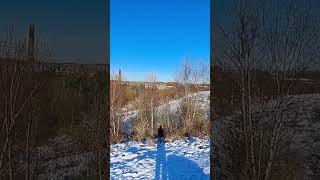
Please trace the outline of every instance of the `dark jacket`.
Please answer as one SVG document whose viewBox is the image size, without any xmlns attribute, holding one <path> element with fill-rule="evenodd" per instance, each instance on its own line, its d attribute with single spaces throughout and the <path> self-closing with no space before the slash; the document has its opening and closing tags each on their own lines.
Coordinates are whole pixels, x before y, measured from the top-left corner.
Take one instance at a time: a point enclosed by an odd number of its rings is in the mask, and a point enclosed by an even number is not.
<svg viewBox="0 0 320 180">
<path fill-rule="evenodd" d="M 163 138 L 164 136 L 164 129 L 162 129 L 161 125 L 158 129 L 158 138 Z"/>
</svg>

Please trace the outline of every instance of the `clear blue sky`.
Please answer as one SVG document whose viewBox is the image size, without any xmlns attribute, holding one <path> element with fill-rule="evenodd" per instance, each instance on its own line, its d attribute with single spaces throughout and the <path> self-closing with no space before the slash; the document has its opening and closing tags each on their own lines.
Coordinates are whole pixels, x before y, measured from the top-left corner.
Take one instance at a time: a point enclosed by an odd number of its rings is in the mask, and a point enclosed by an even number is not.
<svg viewBox="0 0 320 180">
<path fill-rule="evenodd" d="M 110 55 L 111 71 L 116 72 L 120 68 L 125 75 L 127 80 L 145 80 L 148 74 L 152 72 L 156 73 L 160 81 L 173 81 L 174 79 L 177 67 L 182 62 L 183 58 L 187 56 L 192 60 L 203 59 L 209 62 L 210 32 L 210 0 L 115 0 L 110 0 Z"/>
</svg>

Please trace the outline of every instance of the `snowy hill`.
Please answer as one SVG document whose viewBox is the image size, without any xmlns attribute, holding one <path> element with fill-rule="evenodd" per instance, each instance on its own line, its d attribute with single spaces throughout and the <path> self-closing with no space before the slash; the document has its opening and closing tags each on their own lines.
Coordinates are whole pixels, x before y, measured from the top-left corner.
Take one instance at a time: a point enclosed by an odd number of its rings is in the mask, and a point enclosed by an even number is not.
<svg viewBox="0 0 320 180">
<path fill-rule="evenodd" d="M 210 91 L 204 91 L 196 93 L 189 95 L 189 97 L 194 99 L 195 101 L 205 113 L 209 116 L 209 111 L 210 95 Z M 167 106 L 169 106 L 169 109 L 170 113 L 175 113 L 179 107 L 181 103 L 184 98 L 180 98 L 180 99 L 170 101 L 157 107 L 156 106 L 156 111 L 160 111 L 164 109 Z M 136 110 L 132 110 L 125 113 L 125 115 L 123 119 L 123 121 L 129 121 L 137 115 L 140 112 Z M 126 110 L 126 109 L 127 108 L 123 109 Z"/>
<path fill-rule="evenodd" d="M 162 144 L 155 144 L 154 141 L 149 140 L 148 142 L 136 142 L 130 141 L 126 143 L 116 144 L 111 147 L 111 167 L 110 171 L 111 179 L 178 179 L 176 180 L 183 179 L 210 179 L 210 140 L 208 139 L 191 138 L 186 140 L 179 140 Z M 192 98 L 196 104 L 207 117 L 210 115 L 209 106 L 210 98 L 209 100 L 210 91 L 204 91 L 189 95 L 189 98 Z M 181 104 L 184 98 L 170 101 L 155 108 L 156 113 L 167 111 L 170 114 L 176 114 L 179 110 Z M 127 130 L 131 128 L 132 120 L 138 115 L 139 111 L 135 110 L 126 113 L 123 119 L 125 126 L 125 132 L 131 132 Z"/>
<path fill-rule="evenodd" d="M 207 117 L 209 118 L 210 114 L 210 91 L 202 91 L 188 96 L 191 98 L 195 101 L 197 106 L 201 109 L 206 116 Z M 180 98 L 180 99 L 170 101 L 155 108 L 155 112 L 158 113 L 162 111 L 166 108 L 168 108 L 170 114 L 176 114 L 184 98 Z M 126 112 L 123 118 L 124 126 L 125 129 L 124 132 L 128 132 L 128 128 L 129 130 L 132 126 L 132 120 L 138 115 L 139 111 L 137 110 L 134 110 Z"/>
<path fill-rule="evenodd" d="M 111 179 L 161 179 L 161 177 L 173 179 L 209 179 L 210 167 L 210 143 L 209 139 L 192 138 L 187 140 L 179 140 L 166 143 L 165 146 L 158 146 L 151 142 L 130 142 L 112 145 L 111 148 L 110 170 Z M 290 127 L 293 141 L 292 148 L 297 150 L 295 156 L 303 162 L 305 179 L 311 179 L 320 174 L 320 94 L 306 94 L 304 95 L 298 95 L 288 98 L 289 107 L 286 112 L 286 117 L 291 120 Z M 38 147 L 32 159 L 39 159 L 39 175 L 38 179 L 65 179 L 65 177 L 74 177 L 85 176 L 89 164 L 94 156 L 93 152 L 82 153 L 76 152 L 74 146 L 75 142 L 71 137 L 65 136 L 61 136 L 54 139 L 45 145 Z M 219 147 L 219 131 L 221 123 L 217 124 L 217 122 L 228 121 L 234 116 L 232 115 L 220 119 L 220 121 L 216 120 L 215 143 Z M 209 92 L 204 92 L 197 95 L 203 97 L 203 101 L 208 103 L 202 105 L 209 108 Z M 174 107 L 178 101 L 169 102 Z M 222 172 L 224 163 L 223 160 L 220 165 Z M 218 156 L 222 160 L 223 154 Z M 223 153 L 221 149 L 217 152 Z M 23 169 L 24 165 L 20 168 Z"/>
<path fill-rule="evenodd" d="M 163 145 L 162 143 L 156 144 L 152 142 L 131 142 L 124 144 L 116 144 L 111 147 L 110 174 L 111 179 L 157 179 L 155 180 L 164 179 L 173 179 L 177 180 L 182 179 L 197 179 L 202 180 L 210 179 L 210 139 L 205 139 L 191 138 L 191 139 L 168 142 Z"/>
<path fill-rule="evenodd" d="M 298 162 L 302 162 L 304 179 L 316 179 L 320 178 L 320 134 L 319 130 L 320 126 L 320 94 L 304 94 L 291 96 L 286 97 L 283 105 L 285 105 L 284 110 L 284 115 L 283 116 L 286 122 L 286 126 L 288 134 L 287 135 L 292 143 L 290 147 L 291 151 L 295 152 L 294 156 Z M 228 128 L 228 122 L 232 121 L 236 117 L 239 112 L 237 111 L 232 114 L 228 116 L 220 118 L 214 122 L 215 129 L 216 129 L 214 138 L 215 145 L 219 150 L 219 156 L 220 166 L 215 168 L 223 174 L 227 174 L 226 170 L 224 170 L 224 166 L 228 161 L 228 159 L 223 152 L 223 149 L 219 149 L 224 140 L 220 135 L 219 131 L 224 128 Z M 267 106 L 263 106 L 265 115 L 264 116 L 265 120 L 270 120 L 269 114 L 275 105 L 275 101 L 272 101 L 267 104 Z M 263 105 L 257 105 L 252 109 L 261 109 Z"/>
</svg>

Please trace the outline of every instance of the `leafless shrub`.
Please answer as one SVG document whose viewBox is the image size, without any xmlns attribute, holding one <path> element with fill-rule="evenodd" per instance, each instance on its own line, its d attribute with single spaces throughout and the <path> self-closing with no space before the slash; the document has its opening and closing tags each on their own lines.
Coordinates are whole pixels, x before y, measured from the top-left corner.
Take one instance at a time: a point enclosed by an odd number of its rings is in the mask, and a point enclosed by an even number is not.
<svg viewBox="0 0 320 180">
<path fill-rule="evenodd" d="M 298 161 L 292 159 L 290 146 L 291 140 L 289 129 L 289 119 L 284 115 L 289 106 L 287 98 L 295 87 L 294 79 L 302 76 L 314 61 L 318 59 L 319 40 L 320 31 L 317 18 L 312 12 L 307 3 L 293 0 L 287 1 L 272 1 L 272 9 L 263 8 L 261 2 L 252 0 L 240 0 L 234 2 L 234 8 L 230 10 L 228 20 L 222 25 L 218 25 L 218 35 L 219 42 L 216 50 L 219 56 L 218 61 L 224 68 L 234 72 L 239 75 L 238 81 L 234 81 L 238 90 L 236 94 L 238 100 L 235 105 L 238 111 L 236 115 L 222 121 L 214 121 L 215 124 L 223 124 L 219 130 L 223 139 L 217 140 L 221 146 L 221 156 L 225 155 L 228 160 L 225 165 L 225 175 L 227 179 L 277 179 L 285 177 L 291 179 L 299 179 L 301 174 L 296 174 L 301 166 Z M 269 91 L 261 86 L 261 82 L 268 85 Z M 258 104 L 266 104 L 264 106 L 255 106 Z"/>
<path fill-rule="evenodd" d="M 148 101 L 145 97 L 146 93 L 144 91 L 138 100 L 137 100 L 135 104 L 136 110 L 138 110 L 138 115 L 133 122 L 133 128 L 134 138 L 136 138 L 136 140 L 141 140 L 149 138 L 147 137 L 152 137 L 151 130 L 151 120 L 150 122 L 151 116 L 150 118 L 151 113 L 149 108 Z"/>
<path fill-rule="evenodd" d="M 199 107 L 196 96 L 192 96 L 192 92 L 197 92 L 197 90 L 191 87 L 198 87 L 195 85 L 203 84 L 207 84 L 209 75 L 209 66 L 203 61 L 197 61 L 193 64 L 186 58 L 177 73 L 176 81 L 182 83 L 184 90 L 184 97 L 179 106 L 180 110 L 179 111 L 180 120 L 181 124 L 180 131 L 182 130 L 182 133 L 186 135 L 198 135 L 204 132 L 203 128 L 205 124 L 208 124 L 208 120 L 205 118 L 203 113 Z"/>
<path fill-rule="evenodd" d="M 0 155 L 0 172 L 3 172 L 8 175 L 9 179 L 13 179 L 14 176 L 22 174 L 15 167 L 17 166 L 16 157 L 22 153 L 17 149 L 21 147 L 21 142 L 24 142 L 23 152 L 27 166 L 25 173 L 25 179 L 29 179 L 36 174 L 34 172 L 30 172 L 29 163 L 31 152 L 37 143 L 37 128 L 39 120 L 35 113 L 39 110 L 39 94 L 45 86 L 47 81 L 46 79 L 38 75 L 37 71 L 43 62 L 50 60 L 51 55 L 45 43 L 41 42 L 39 38 L 35 38 L 32 47 L 28 46 L 26 41 L 17 40 L 12 30 L 8 34 L 6 39 L 1 42 L 0 53 L 0 86 L 1 90 L 0 105 L 1 110 L 0 117 L 1 128 L 0 139 L 0 146 L 1 150 Z M 27 58 L 30 51 L 33 51 L 32 58 L 32 62 L 27 62 Z"/>
<path fill-rule="evenodd" d="M 98 80 L 97 88 L 90 97 L 91 101 L 89 110 L 83 114 L 83 118 L 81 122 L 76 126 L 72 128 L 70 133 L 75 141 L 78 145 L 76 149 L 78 154 L 81 156 L 85 153 L 92 153 L 91 163 L 90 163 L 88 168 L 87 175 L 95 177 L 97 179 L 105 179 L 109 176 L 108 172 L 109 164 L 109 156 L 108 149 L 110 146 L 110 126 L 108 109 L 105 107 L 108 107 L 108 99 L 107 99 L 109 95 L 107 91 L 108 87 L 107 87 L 102 83 Z"/>
<path fill-rule="evenodd" d="M 123 98 L 125 94 L 125 87 L 122 83 L 123 79 L 124 81 L 124 76 L 120 74 L 113 73 L 110 77 L 111 81 L 110 92 L 110 98 L 111 102 L 110 106 L 111 120 L 111 141 L 113 142 L 117 142 L 121 141 L 123 134 L 122 135 L 123 125 L 123 119 L 125 111 L 122 107 L 124 106 Z"/>
</svg>

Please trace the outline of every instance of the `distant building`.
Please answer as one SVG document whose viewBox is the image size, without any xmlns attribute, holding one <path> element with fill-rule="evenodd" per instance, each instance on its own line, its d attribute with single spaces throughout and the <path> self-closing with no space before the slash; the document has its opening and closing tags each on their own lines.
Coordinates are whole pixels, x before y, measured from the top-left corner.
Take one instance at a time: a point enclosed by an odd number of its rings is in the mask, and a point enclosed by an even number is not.
<svg viewBox="0 0 320 180">
<path fill-rule="evenodd" d="M 150 89 L 155 87 L 156 89 L 163 90 L 173 88 L 175 88 L 175 86 L 169 85 L 166 84 L 168 83 L 158 82 L 157 82 L 154 84 L 146 82 L 145 84 L 145 88 Z"/>
<path fill-rule="evenodd" d="M 10 59 L 0 59 L 0 63 L 7 63 L 12 64 L 18 61 L 25 67 L 29 69 L 29 71 L 36 72 L 44 72 L 53 73 L 57 75 L 66 75 L 85 76 L 93 77 L 95 76 L 100 72 L 106 71 L 106 65 L 104 64 L 86 64 L 66 63 L 62 63 L 42 62 L 35 62 L 25 61 Z"/>
</svg>

